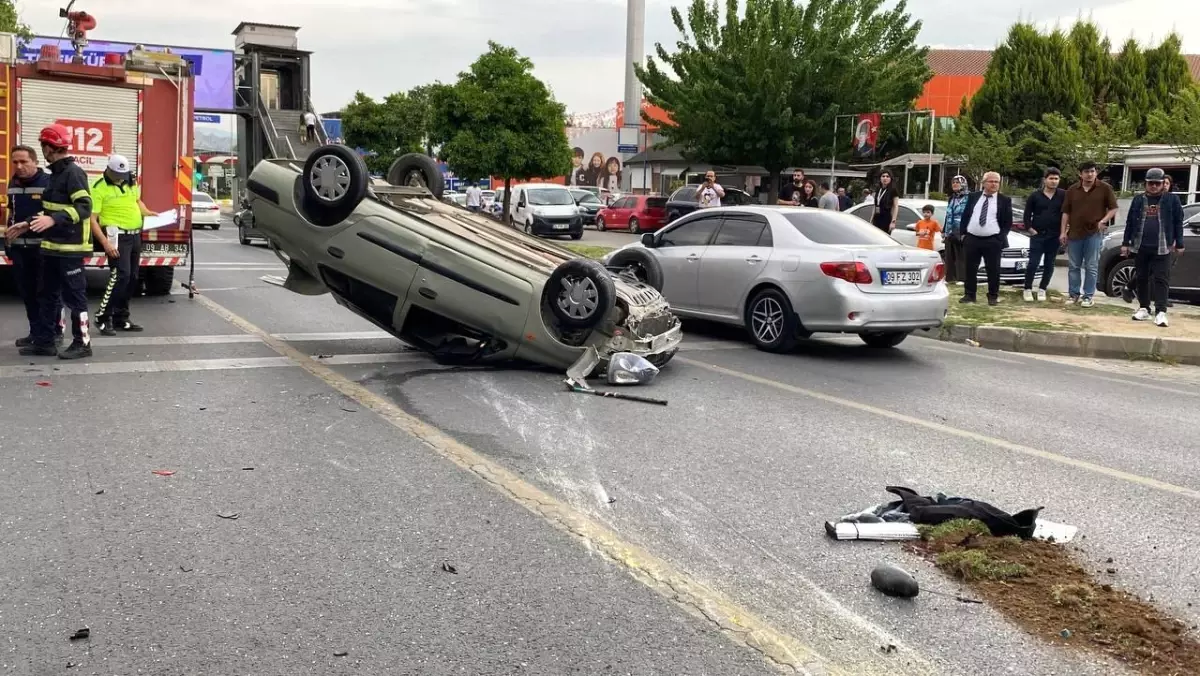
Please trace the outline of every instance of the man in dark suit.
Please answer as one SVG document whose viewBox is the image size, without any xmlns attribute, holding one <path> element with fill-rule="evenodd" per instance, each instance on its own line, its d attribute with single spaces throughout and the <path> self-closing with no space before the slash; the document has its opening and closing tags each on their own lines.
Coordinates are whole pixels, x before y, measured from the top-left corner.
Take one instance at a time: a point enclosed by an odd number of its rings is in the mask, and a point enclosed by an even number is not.
<svg viewBox="0 0 1200 676">
<path fill-rule="evenodd" d="M 960 228 L 964 236 L 963 247 L 965 262 L 964 296 L 960 299 L 960 303 L 976 303 L 977 273 L 981 260 L 985 267 L 988 286 L 988 305 L 995 305 L 999 303 L 1000 269 L 1002 252 L 1007 246 L 1007 239 L 1012 226 L 1013 215 L 1011 198 L 999 192 L 1001 178 L 997 172 L 988 172 L 983 177 L 982 190 L 971 194 L 966 203 Z"/>
</svg>

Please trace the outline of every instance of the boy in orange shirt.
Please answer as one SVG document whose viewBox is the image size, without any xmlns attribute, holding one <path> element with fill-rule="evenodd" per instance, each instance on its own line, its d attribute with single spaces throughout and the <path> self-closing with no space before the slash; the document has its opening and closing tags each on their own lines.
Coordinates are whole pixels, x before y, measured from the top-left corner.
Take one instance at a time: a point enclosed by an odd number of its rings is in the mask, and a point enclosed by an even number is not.
<svg viewBox="0 0 1200 676">
<path fill-rule="evenodd" d="M 915 228 L 917 236 L 916 247 L 929 250 L 935 250 L 934 242 L 935 238 L 935 234 L 942 232 L 942 226 L 933 218 L 934 212 L 934 207 L 930 205 L 926 205 L 922 209 L 923 218 L 916 224 Z"/>
</svg>

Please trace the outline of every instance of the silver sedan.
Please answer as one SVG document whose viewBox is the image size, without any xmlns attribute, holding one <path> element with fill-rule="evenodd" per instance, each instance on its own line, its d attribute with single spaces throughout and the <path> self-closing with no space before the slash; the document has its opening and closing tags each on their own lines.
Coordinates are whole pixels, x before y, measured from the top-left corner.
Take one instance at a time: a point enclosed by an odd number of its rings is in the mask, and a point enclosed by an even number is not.
<svg viewBox="0 0 1200 676">
<path fill-rule="evenodd" d="M 852 215 L 802 207 L 740 206 L 707 209 L 689 214 L 657 232 L 644 234 L 642 240 L 612 252 L 604 261 L 611 269 L 638 277 L 661 289 L 676 315 L 744 326 L 759 349 L 775 352 L 788 351 L 815 332 L 854 333 L 870 347 L 896 347 L 914 330 L 941 326 L 948 310 L 948 292 L 943 280 L 945 268 L 938 253 L 903 245 Z"/>
</svg>

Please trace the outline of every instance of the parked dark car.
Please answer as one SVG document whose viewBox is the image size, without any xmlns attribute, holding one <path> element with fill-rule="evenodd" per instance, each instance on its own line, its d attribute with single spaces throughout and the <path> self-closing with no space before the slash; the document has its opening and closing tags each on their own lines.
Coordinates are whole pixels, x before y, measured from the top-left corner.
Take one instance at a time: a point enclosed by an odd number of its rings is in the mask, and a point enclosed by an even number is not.
<svg viewBox="0 0 1200 676">
<path fill-rule="evenodd" d="M 699 208 L 696 195 L 699 184 L 683 186 L 675 191 L 668 199 L 666 206 L 666 223 L 670 223 L 681 216 L 691 213 Z M 758 204 L 751 196 L 742 190 L 725 187 L 725 196 L 721 201 L 721 206 L 745 206 Z"/>
<path fill-rule="evenodd" d="M 583 218 L 583 223 L 585 227 L 595 225 L 598 213 L 605 207 L 604 203 L 591 191 L 572 187 L 570 191 L 576 203 L 580 210 L 580 214 Z"/>
<path fill-rule="evenodd" d="M 244 198 L 241 202 L 241 208 L 234 214 L 233 221 L 238 233 L 238 241 L 243 245 L 250 245 L 252 239 L 267 241 L 266 237 L 256 226 L 253 212 L 250 209 L 247 201 Z"/>
<path fill-rule="evenodd" d="M 1200 203 L 1184 207 L 1185 222 L 1184 231 L 1185 253 L 1176 258 L 1170 271 L 1170 299 L 1200 304 Z M 1104 241 L 1099 264 L 1100 289 L 1110 297 L 1120 297 L 1131 280 L 1133 272 L 1133 257 L 1121 258 L 1120 251 L 1124 233 L 1123 225 L 1118 221 L 1118 227 L 1110 230 Z"/>
</svg>

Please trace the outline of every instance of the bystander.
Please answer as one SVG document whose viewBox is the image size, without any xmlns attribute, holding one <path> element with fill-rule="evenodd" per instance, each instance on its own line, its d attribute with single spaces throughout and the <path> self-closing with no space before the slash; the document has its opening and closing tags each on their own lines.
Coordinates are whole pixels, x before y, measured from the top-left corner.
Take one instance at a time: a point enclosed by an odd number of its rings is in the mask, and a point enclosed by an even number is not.
<svg viewBox="0 0 1200 676">
<path fill-rule="evenodd" d="M 1046 300 L 1060 244 L 1060 230 L 1065 191 L 1059 188 L 1061 177 L 1059 169 L 1052 167 L 1045 170 L 1041 190 L 1031 193 L 1026 202 L 1023 217 L 1023 227 L 1026 235 L 1030 237 L 1029 254 L 1025 276 L 1023 298 L 1028 302 Z M 1044 269 L 1038 290 L 1033 290 L 1033 282 L 1039 265 Z"/>
</svg>

